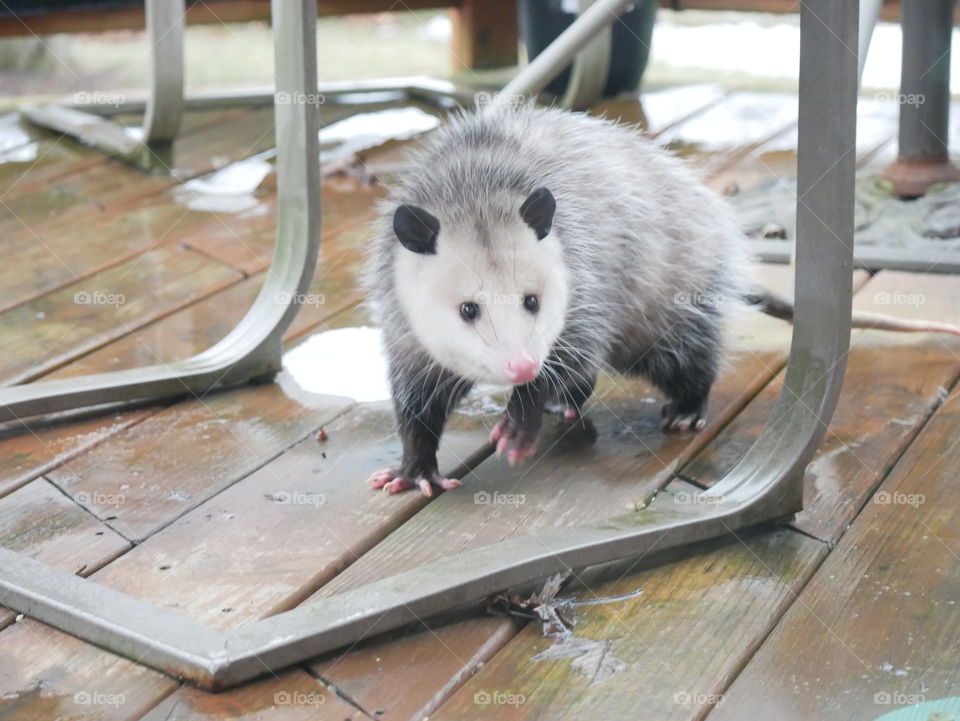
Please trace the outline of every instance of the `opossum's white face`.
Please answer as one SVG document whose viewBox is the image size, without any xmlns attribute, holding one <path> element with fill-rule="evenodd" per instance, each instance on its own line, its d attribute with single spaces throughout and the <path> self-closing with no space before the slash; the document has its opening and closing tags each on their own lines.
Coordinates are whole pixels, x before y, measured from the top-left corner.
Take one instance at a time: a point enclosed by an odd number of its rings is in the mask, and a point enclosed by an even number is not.
<svg viewBox="0 0 960 721">
<path fill-rule="evenodd" d="M 397 291 L 405 315 L 419 341 L 437 362 L 463 377 L 480 382 L 520 384 L 535 380 L 563 328 L 568 307 L 568 281 L 560 242 L 551 230 L 555 202 L 548 190 L 539 188 L 518 209 L 516 221 L 495 229 L 481 231 L 441 227 L 439 221 L 424 209 L 413 206 L 400 206 L 394 217 L 394 229 L 402 245 L 394 268 Z"/>
</svg>

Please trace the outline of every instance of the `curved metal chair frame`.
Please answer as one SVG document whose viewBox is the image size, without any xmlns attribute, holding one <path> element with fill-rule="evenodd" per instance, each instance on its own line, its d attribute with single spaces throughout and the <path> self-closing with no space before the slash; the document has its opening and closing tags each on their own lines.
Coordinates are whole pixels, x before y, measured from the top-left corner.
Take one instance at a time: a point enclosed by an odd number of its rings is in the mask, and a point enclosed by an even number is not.
<svg viewBox="0 0 960 721">
<path fill-rule="evenodd" d="M 801 508 L 803 471 L 822 438 L 840 393 L 850 333 L 854 158 L 857 81 L 857 3 L 828 0 L 802 0 L 796 321 L 785 383 L 767 426 L 739 464 L 694 503 L 677 504 L 670 494 L 660 494 L 648 508 L 600 524 L 559 529 L 541 535 L 533 546 L 521 538 L 480 548 L 282 613 L 232 632 L 214 631 L 176 614 L 0 548 L 0 602 L 10 608 L 124 656 L 212 690 L 221 689 L 418 619 L 476 602 L 490 594 L 572 568 L 580 568 L 726 534 L 741 527 L 792 514 Z M 212 349 L 171 369 L 151 369 L 63 382 L 5 390 L 2 400 L 9 418 L 28 404 L 25 399 L 42 387 L 41 412 L 95 400 L 129 398 L 133 390 L 148 394 L 203 388 L 248 369 L 269 372 L 279 361 L 279 334 L 296 311 L 295 305 L 277 302 L 277 293 L 306 287 L 316 259 L 318 232 L 317 116 L 311 105 L 285 104 L 276 107 L 280 209 L 276 258 L 268 280 L 252 311 L 233 334 Z M 278 91 L 307 94 L 316 88 L 315 0 L 273 0 Z M 538 91 L 599 30 L 609 25 L 631 0 L 599 0 L 504 90 L 506 94 Z"/>
</svg>

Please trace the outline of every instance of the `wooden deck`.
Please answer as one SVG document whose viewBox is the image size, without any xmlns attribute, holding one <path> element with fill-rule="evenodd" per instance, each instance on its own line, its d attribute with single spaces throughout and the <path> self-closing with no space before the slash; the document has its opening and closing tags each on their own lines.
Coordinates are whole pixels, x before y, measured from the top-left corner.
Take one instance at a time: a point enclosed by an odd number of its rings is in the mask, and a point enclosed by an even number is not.
<svg viewBox="0 0 960 721">
<path fill-rule="evenodd" d="M 581 600 L 643 591 L 628 599 L 576 608 L 582 656 L 537 660 L 550 646 L 537 625 L 493 616 L 461 616 L 367 642 L 218 695 L 201 691 L 0 608 L 0 718 L 4 721 L 234 719 L 549 719 L 872 720 L 912 703 L 960 696 L 960 531 L 956 469 L 960 467 L 960 339 L 861 331 L 854 334 L 843 396 L 822 448 L 807 472 L 806 508 L 791 524 L 737 533 L 653 565 L 643 560 L 582 573 L 568 592 Z M 657 393 L 642 382 L 603 378 L 588 410 L 597 438 L 565 437 L 549 426 L 541 454 L 519 469 L 486 458 L 465 477 L 465 487 L 433 499 L 371 493 L 364 479 L 399 456 L 389 403 L 313 393 L 307 379 L 286 371 L 277 382 L 101 416 L 12 429 L 0 438 L 0 544 L 224 630 L 428 561 L 509 537 L 615 515 L 652 494 L 664 465 L 681 458 L 683 469 L 667 490 L 681 494 L 721 476 L 758 435 L 779 389 L 790 340 L 789 325 L 751 315 L 738 322 L 733 362 L 715 386 L 709 429 L 689 442 L 659 435 Z M 199 193 L 188 182 L 251 157 L 273 146 L 272 110 L 239 109 L 191 113 L 173 158 L 178 178 L 144 175 L 63 139 L 0 117 L 0 231 L 7 261 L 0 269 L 0 378 L 8 384 L 167 361 L 196 352 L 222 337 L 252 303 L 269 263 L 274 224 L 275 176 L 241 197 Z M 648 94 L 643 105 L 619 103 L 596 109 L 646 124 L 647 132 L 690 157 L 717 191 L 747 188 L 795 170 L 796 98 L 690 86 Z M 323 243 L 313 294 L 285 338 L 292 351 L 323 332 L 366 324 L 354 282 L 362 245 L 384 179 L 401 167 L 401 143 L 387 139 L 359 153 L 363 164 L 325 177 Z M 857 308 L 958 322 L 960 276 L 857 272 Z M 440 450 L 445 469 L 464 466 L 485 441 L 496 404 L 481 400 L 453 419 Z M 895 109 L 868 102 L 861 109 L 859 157 L 865 172 L 881 167 L 895 154 Z M 760 271 L 765 284 L 789 293 L 791 270 L 770 265 Z M 338 106 L 323 115 L 325 124 L 382 106 Z"/>
</svg>

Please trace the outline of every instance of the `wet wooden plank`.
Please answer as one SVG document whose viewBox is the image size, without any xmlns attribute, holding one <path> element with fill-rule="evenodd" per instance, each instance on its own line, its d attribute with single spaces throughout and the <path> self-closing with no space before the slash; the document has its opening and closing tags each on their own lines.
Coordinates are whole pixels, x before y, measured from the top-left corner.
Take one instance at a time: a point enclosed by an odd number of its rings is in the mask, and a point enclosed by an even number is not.
<svg viewBox="0 0 960 721">
<path fill-rule="evenodd" d="M 0 545 L 63 570 L 71 571 L 80 575 L 88 576 L 127 550 L 130 544 L 104 524 L 95 519 L 71 501 L 45 480 L 41 478 L 0 499 Z M 0 606 L 0 630 L 12 622 L 15 615 Z"/>
<path fill-rule="evenodd" d="M 26 426 L 21 423 L 8 424 L 10 436 L 0 439 L 0 498 L 64 462 L 81 454 L 111 436 L 147 417 L 151 411 L 146 409 L 111 415 L 105 418 L 101 416 L 81 420 L 71 423 Z"/>
<path fill-rule="evenodd" d="M 235 217 L 221 216 L 220 222 L 206 227 L 203 232 L 191 234 L 185 241 L 187 245 L 239 269 L 248 274 L 253 274 L 268 267 L 272 259 L 276 236 L 276 197 L 272 196 L 264 199 L 255 216 L 244 214 Z M 361 223 L 367 223 L 374 217 L 376 202 L 386 193 L 383 185 L 366 183 L 355 179 L 335 177 L 324 179 L 321 199 L 322 217 L 321 253 L 325 245 L 324 239 Z"/>
<path fill-rule="evenodd" d="M 21 382 L 35 378 L 85 353 L 95 349 L 149 322 L 237 281 L 242 276 L 239 272 L 189 249 L 167 244 L 130 261 L 17 307 L 0 315 L 0 337 L 8 351 L 0 364 L 0 376 L 8 383 Z"/>
<path fill-rule="evenodd" d="M 297 670 L 282 673 L 268 681 L 250 683 L 228 692 L 215 694 L 185 687 L 167 697 L 143 717 L 141 721 L 313 721 L 329 719 L 333 721 L 369 721 L 371 716 L 351 706 L 304 671 Z"/>
<path fill-rule="evenodd" d="M 140 541 L 256 469 L 343 411 L 351 402 L 346 398 L 291 399 L 276 383 L 241 388 L 179 402 L 47 474 L 54 483 L 70 496 L 125 493 L 129 501 L 119 509 L 92 502 L 85 507 L 101 519 L 109 518 L 112 526 L 129 539 Z"/>
<path fill-rule="evenodd" d="M 553 642 L 543 637 L 539 623 L 532 622 L 430 718 L 439 720 L 495 718 L 513 721 L 548 718 L 560 721 L 589 718 L 646 720 L 695 719 L 704 699 L 719 696 L 740 667 L 742 651 L 759 645 L 827 552 L 824 545 L 787 529 L 740 535 L 699 546 L 699 552 L 688 550 L 681 560 L 637 572 L 622 563 L 597 578 L 582 578 L 574 597 L 584 601 L 643 590 L 639 598 L 578 608 L 575 637 L 596 640 L 614 673 L 602 679 L 599 663 L 584 663 L 581 669 L 571 657 L 536 661 L 535 656 L 552 648 Z"/>
<path fill-rule="evenodd" d="M 944 397 L 944 389 L 952 386 L 960 375 L 960 339 L 951 336 L 923 334 L 900 334 L 877 331 L 857 331 L 853 336 L 843 392 L 819 454 L 807 469 L 805 480 L 805 508 L 796 518 L 796 527 L 815 537 L 835 543 Z M 870 281 L 854 300 L 856 309 L 891 314 L 898 317 L 955 322 L 960 300 L 960 277 L 934 276 L 884 271 Z M 757 437 L 772 408 L 782 382 L 782 376 L 767 388 L 725 429 L 722 435 L 681 472 L 686 476 L 706 483 L 722 476 L 736 462 Z"/>
<path fill-rule="evenodd" d="M 80 222 L 94 222 L 108 214 L 131 206 L 140 200 L 171 186 L 176 181 L 169 175 L 150 175 L 117 161 L 109 160 L 67 175 L 30 193 L 4 202 L 4 213 L 0 220 L 0 229 L 7 237 L 30 236 L 45 237 L 56 228 L 62 230 Z M 241 115 L 230 117 L 228 133 L 221 124 L 215 123 L 177 139 L 169 168 L 174 177 L 182 181 L 211 171 L 232 161 L 273 147 L 273 108 L 244 111 Z"/>
<path fill-rule="evenodd" d="M 10 240 L 7 248 L 14 261 L 0 269 L 0 309 L 7 309 L 91 276 L 100 271 L 126 262 L 164 243 L 171 243 L 199 234 L 219 225 L 221 216 L 241 238 L 250 220 L 193 211 L 171 198 L 159 196 L 132 209 L 52 234 Z"/>
<path fill-rule="evenodd" d="M 776 718 L 785 721 L 826 717 L 868 721 L 899 708 L 921 702 L 960 696 L 960 669 L 956 662 L 956 649 L 960 639 L 960 576 L 955 572 L 960 551 L 956 505 L 956 470 L 960 463 L 960 396 L 955 391 L 916 439 L 782 621 L 725 694 L 726 702 L 709 715 L 709 719 Z M 949 718 L 958 708 L 953 706 L 917 708 L 917 718 Z"/>
<path fill-rule="evenodd" d="M 126 721 L 139 718 L 176 688 L 176 682 L 163 675 L 94 647 L 65 634 L 57 633 L 37 622 L 26 619 L 0 633 L 4 650 L 0 657 L 0 713 L 5 721 L 35 721 L 39 719 L 95 719 L 99 721 Z M 83 659 L 83 667 L 73 666 L 68 659 Z M 59 665 L 54 659 L 64 659 Z"/>
</svg>

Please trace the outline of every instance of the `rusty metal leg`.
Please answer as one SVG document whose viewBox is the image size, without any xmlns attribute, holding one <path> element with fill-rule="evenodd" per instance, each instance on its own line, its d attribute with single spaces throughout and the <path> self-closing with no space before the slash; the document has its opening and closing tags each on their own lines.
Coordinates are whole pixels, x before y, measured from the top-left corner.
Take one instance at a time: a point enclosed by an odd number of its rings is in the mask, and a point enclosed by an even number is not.
<svg viewBox="0 0 960 721">
<path fill-rule="evenodd" d="M 903 52 L 900 103 L 899 159 L 885 170 L 884 176 L 893 182 L 895 194 L 907 197 L 921 196 L 935 183 L 960 180 L 960 170 L 950 162 L 948 150 L 951 45 L 953 26 L 954 0 L 904 0 L 902 6 Z"/>
<path fill-rule="evenodd" d="M 729 533 L 737 528 L 790 514 L 800 508 L 803 472 L 825 432 L 841 389 L 850 331 L 858 23 L 857 3 L 832 0 L 802 0 L 796 324 L 784 387 L 764 431 L 739 464 L 709 490 L 685 504 L 671 494 L 661 494 L 647 508 L 594 525 L 559 528 L 538 535 L 536 544 L 522 537 L 473 550 L 310 603 L 228 633 L 210 630 L 168 611 L 0 548 L 0 603 L 85 640 L 213 690 L 227 687 L 418 619 L 483 599 L 489 594 L 546 577 L 556 572 L 635 556 Z M 295 38 L 301 52 L 285 51 L 312 64 L 312 2 L 273 0 L 278 42 Z M 292 58 L 278 52 L 280 78 L 299 83 L 277 85 L 281 90 L 309 89 L 313 71 L 295 68 Z M 316 137 L 303 115 L 289 110 L 278 114 L 278 128 L 301 141 Z M 518 86 L 535 86 L 542 78 L 535 69 L 534 77 L 518 78 Z M 297 215 L 298 231 L 308 229 L 309 216 Z M 316 145 L 306 145 L 306 154 L 315 159 Z M 570 57 L 557 57 L 564 68 Z"/>
</svg>

